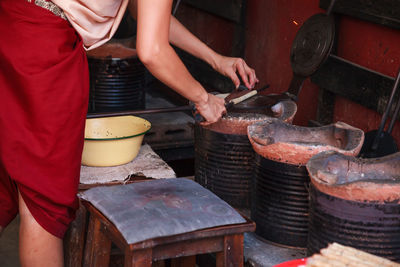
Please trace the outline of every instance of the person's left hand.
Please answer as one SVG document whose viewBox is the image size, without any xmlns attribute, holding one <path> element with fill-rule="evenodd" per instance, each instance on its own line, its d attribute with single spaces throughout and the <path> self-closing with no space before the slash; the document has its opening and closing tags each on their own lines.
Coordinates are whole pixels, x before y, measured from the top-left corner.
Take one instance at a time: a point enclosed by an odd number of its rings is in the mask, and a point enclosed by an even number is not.
<svg viewBox="0 0 400 267">
<path fill-rule="evenodd" d="M 219 55 L 215 63 L 214 69 L 223 75 L 228 77 L 232 80 L 234 84 L 236 89 L 240 86 L 240 80 L 237 74 L 238 73 L 245 86 L 250 89 L 254 88 L 255 84 L 259 82 L 256 76 L 254 69 L 250 68 L 242 58 L 227 57 Z"/>
</svg>

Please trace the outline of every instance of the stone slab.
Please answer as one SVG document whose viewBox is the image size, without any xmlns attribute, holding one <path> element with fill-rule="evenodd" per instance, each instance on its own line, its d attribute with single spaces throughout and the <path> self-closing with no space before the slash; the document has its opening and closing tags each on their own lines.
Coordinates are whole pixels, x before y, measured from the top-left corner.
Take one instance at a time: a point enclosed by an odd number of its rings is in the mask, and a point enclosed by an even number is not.
<svg viewBox="0 0 400 267">
<path fill-rule="evenodd" d="M 143 144 L 137 157 L 132 161 L 126 164 L 112 167 L 97 167 L 81 166 L 80 181 L 81 184 L 103 184 L 118 181 L 125 181 L 131 176 L 143 176 L 149 178 L 159 179 L 164 178 L 175 178 L 176 175 L 173 169 L 155 153 L 149 145 Z"/>
</svg>

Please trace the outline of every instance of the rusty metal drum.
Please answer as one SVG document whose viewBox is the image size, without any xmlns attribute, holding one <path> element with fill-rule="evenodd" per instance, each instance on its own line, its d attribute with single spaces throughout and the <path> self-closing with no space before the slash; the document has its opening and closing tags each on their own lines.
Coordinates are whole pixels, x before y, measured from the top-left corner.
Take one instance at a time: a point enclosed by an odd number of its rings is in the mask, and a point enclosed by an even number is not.
<svg viewBox="0 0 400 267">
<path fill-rule="evenodd" d="M 271 107 L 260 106 L 258 110 L 251 110 L 248 112 L 238 109 L 230 112 L 218 122 L 212 125 L 204 126 L 197 124 L 195 126 L 195 180 L 202 185 L 210 190 L 236 208 L 250 209 L 251 182 L 254 160 L 255 155 L 247 136 L 247 126 L 255 122 L 275 118 L 286 121 L 291 122 L 297 110 L 297 105 L 292 101 L 282 101 Z M 248 102 L 258 103 L 262 102 L 262 98 L 267 96 L 258 96 L 241 105 L 252 106 Z"/>
<path fill-rule="evenodd" d="M 315 155 L 306 165 L 311 178 L 310 197 L 310 221 L 307 251 L 310 255 L 325 247 L 330 243 L 335 242 L 362 250 L 375 255 L 387 258 L 394 261 L 400 262 L 400 153 L 393 154 L 385 157 L 369 159 L 362 159 L 344 155 L 331 151 Z"/>
<path fill-rule="evenodd" d="M 365 134 L 360 130 L 343 123 L 338 123 L 320 127 L 302 127 L 289 124 L 276 120 L 272 121 L 258 122 L 248 127 L 248 133 L 249 139 L 256 153 L 256 160 L 254 174 L 253 198 L 251 208 L 251 217 L 257 224 L 256 233 L 269 241 L 286 246 L 302 248 L 306 248 L 308 235 L 309 205 L 309 188 L 310 179 L 305 165 L 312 156 L 326 150 L 336 150 L 351 155 L 356 155 L 360 151 Z"/>
</svg>

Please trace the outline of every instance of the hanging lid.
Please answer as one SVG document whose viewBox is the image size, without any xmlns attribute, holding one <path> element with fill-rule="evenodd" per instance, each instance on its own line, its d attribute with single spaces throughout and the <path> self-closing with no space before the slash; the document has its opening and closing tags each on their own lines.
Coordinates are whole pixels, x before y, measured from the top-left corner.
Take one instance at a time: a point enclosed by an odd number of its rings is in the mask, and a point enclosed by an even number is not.
<svg viewBox="0 0 400 267">
<path fill-rule="evenodd" d="M 305 77 L 312 75 L 325 61 L 328 57 L 333 46 L 335 34 L 335 26 L 333 17 L 325 14 L 316 14 L 306 20 L 297 33 L 292 45 L 290 55 L 290 61 L 294 74 Z"/>
</svg>

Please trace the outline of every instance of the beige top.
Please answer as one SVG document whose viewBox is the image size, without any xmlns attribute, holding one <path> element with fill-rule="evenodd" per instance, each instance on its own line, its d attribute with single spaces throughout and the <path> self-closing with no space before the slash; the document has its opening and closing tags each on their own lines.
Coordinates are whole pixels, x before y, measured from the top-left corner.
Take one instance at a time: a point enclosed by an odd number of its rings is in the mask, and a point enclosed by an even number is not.
<svg viewBox="0 0 400 267">
<path fill-rule="evenodd" d="M 84 43 L 85 49 L 89 50 L 99 46 L 110 40 L 113 35 L 116 31 L 122 19 L 128 4 L 129 0 L 52 0 L 52 2 L 59 6 L 64 12 L 69 21 L 76 30 L 81 36 Z"/>
</svg>

